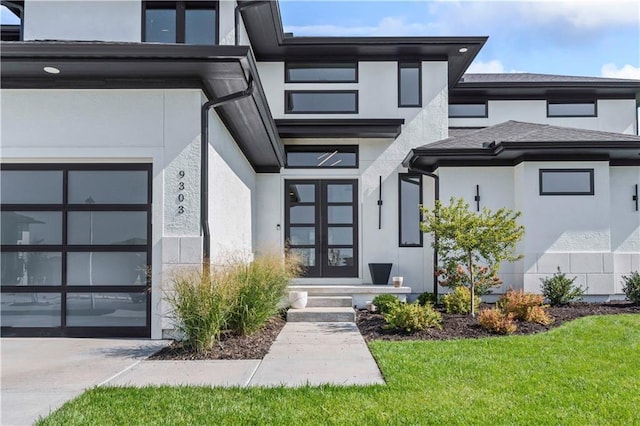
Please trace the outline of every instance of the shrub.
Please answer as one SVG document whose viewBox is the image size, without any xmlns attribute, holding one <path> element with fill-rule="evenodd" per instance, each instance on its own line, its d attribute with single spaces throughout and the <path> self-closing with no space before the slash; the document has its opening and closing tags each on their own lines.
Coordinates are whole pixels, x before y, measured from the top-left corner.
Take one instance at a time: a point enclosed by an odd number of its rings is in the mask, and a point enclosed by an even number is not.
<svg viewBox="0 0 640 426">
<path fill-rule="evenodd" d="M 437 303 L 437 299 L 434 293 L 426 292 L 425 292 L 421 294 L 420 295 L 417 300 L 420 305 L 424 306 L 427 304 L 434 305 Z"/>
<path fill-rule="evenodd" d="M 537 306 L 530 307 L 527 311 L 526 316 L 524 319 L 525 321 L 530 322 L 546 325 L 553 323 L 553 319 L 546 310 L 546 306 L 541 305 Z"/>
<path fill-rule="evenodd" d="M 513 320 L 513 313 L 504 313 L 500 310 L 496 308 L 491 309 L 485 309 L 480 312 L 478 319 L 479 322 L 482 327 L 493 332 L 501 334 L 512 334 L 517 328 L 517 327 Z"/>
<path fill-rule="evenodd" d="M 622 276 L 623 281 L 624 283 L 622 289 L 625 294 L 627 299 L 637 304 L 640 303 L 640 274 L 637 270 L 629 276 Z"/>
<path fill-rule="evenodd" d="M 440 312 L 434 311 L 431 305 L 422 306 L 418 303 L 406 304 L 408 303 L 399 303 L 392 307 L 390 311 L 383 316 L 387 324 L 384 328 L 402 329 L 408 332 L 419 331 L 434 327 L 441 328 L 442 318 Z"/>
<path fill-rule="evenodd" d="M 467 314 L 471 312 L 471 292 L 467 287 L 461 286 L 457 286 L 452 293 L 445 294 L 442 298 L 446 313 L 452 314 Z M 475 308 L 477 309 L 481 302 L 480 297 L 475 297 Z"/>
<path fill-rule="evenodd" d="M 185 346 L 192 348 L 198 352 L 202 352 L 210 349 L 223 331 L 230 317 L 231 311 L 235 305 L 233 283 L 223 276 L 214 274 L 206 276 L 195 270 L 182 270 L 174 273 L 171 279 L 174 288 L 166 294 L 165 299 L 172 308 L 172 319 L 177 331 L 183 334 Z"/>
<path fill-rule="evenodd" d="M 585 290 L 573 284 L 576 279 L 576 277 L 570 279 L 562 272 L 558 266 L 558 271 L 550 278 L 541 278 L 542 284 L 542 293 L 552 306 L 567 304 L 572 301 L 577 301 L 582 300 Z"/>
<path fill-rule="evenodd" d="M 389 294 L 380 294 L 375 297 L 372 302 L 378 312 L 384 315 L 390 312 L 392 308 L 401 303 L 397 297 L 393 295 Z"/>
<path fill-rule="evenodd" d="M 505 313 L 511 313 L 514 315 L 514 319 L 523 320 L 525 321 L 531 308 L 541 306 L 543 302 L 543 296 L 522 291 L 524 290 L 516 291 L 510 288 L 507 293 L 500 297 L 497 303 L 497 307 Z"/>
<path fill-rule="evenodd" d="M 267 320 L 276 314 L 280 303 L 286 294 L 288 285 L 291 279 L 299 275 L 300 264 L 295 256 L 287 255 L 285 262 L 279 255 L 269 254 L 258 257 L 253 262 L 246 262 L 239 260 L 233 261 L 225 268 L 228 279 L 236 283 L 236 290 L 235 307 L 232 309 L 228 323 L 228 329 L 235 334 L 249 335 L 254 333 L 263 327 Z"/>
</svg>

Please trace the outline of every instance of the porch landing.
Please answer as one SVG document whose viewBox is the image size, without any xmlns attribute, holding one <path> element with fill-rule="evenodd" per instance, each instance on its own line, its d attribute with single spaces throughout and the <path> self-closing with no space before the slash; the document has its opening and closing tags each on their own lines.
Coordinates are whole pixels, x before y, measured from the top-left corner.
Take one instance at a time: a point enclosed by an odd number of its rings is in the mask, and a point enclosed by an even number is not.
<svg viewBox="0 0 640 426">
<path fill-rule="evenodd" d="M 401 300 L 405 300 L 407 295 L 412 293 L 411 287 L 401 287 L 397 288 L 389 285 L 289 285 L 289 291 L 306 291 L 309 297 L 318 296 L 348 296 L 352 297 L 354 306 L 358 308 L 365 308 L 367 302 L 371 302 L 376 295 L 383 294 L 394 294 Z"/>
</svg>

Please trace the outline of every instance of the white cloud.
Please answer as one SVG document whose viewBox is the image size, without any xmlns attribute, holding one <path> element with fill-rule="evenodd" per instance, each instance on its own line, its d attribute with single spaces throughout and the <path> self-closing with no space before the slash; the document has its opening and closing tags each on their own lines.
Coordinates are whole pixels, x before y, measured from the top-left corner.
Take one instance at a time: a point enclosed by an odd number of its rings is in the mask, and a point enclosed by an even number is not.
<svg viewBox="0 0 640 426">
<path fill-rule="evenodd" d="M 466 72 L 469 73 L 503 73 L 507 72 L 512 73 L 519 73 L 524 72 L 517 70 L 513 69 L 506 71 L 503 63 L 499 60 L 491 60 L 486 62 L 475 60 L 469 67 Z"/>
<path fill-rule="evenodd" d="M 615 63 L 607 63 L 602 66 L 601 71 L 601 76 L 609 78 L 635 79 L 640 80 L 640 67 L 635 67 L 629 64 L 624 65 L 622 68 L 618 68 Z"/>
</svg>

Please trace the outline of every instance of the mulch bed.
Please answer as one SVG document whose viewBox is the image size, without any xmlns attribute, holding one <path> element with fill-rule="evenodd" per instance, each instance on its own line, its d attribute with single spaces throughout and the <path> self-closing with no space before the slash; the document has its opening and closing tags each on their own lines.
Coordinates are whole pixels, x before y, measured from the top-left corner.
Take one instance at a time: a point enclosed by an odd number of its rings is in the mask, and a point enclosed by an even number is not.
<svg viewBox="0 0 640 426">
<path fill-rule="evenodd" d="M 442 340 L 498 336 L 484 329 L 469 315 L 463 315 L 447 314 L 441 311 L 443 320 L 441 330 L 435 328 L 424 331 L 408 333 L 402 330 L 392 330 L 384 329 L 385 322 L 382 315 L 359 309 L 357 313 L 357 325 L 366 341 L 379 340 L 395 341 L 404 340 Z M 574 303 L 566 306 L 549 308 L 549 312 L 555 322 L 548 326 L 532 323 L 517 321 L 517 329 L 513 334 L 517 335 L 532 334 L 543 332 L 560 325 L 565 322 L 584 316 L 595 315 L 634 313 L 640 314 L 640 305 L 636 305 L 626 302 L 615 302 L 602 304 L 580 303 Z M 492 305 L 484 304 L 479 309 L 492 307 Z"/>
<path fill-rule="evenodd" d="M 235 360 L 246 359 L 262 359 L 268 352 L 273 342 L 279 334 L 286 322 L 282 316 L 278 315 L 270 319 L 263 329 L 250 336 L 224 335 L 211 351 L 201 353 L 197 353 L 187 348 L 180 342 L 174 342 L 148 358 L 150 360 L 200 360 L 229 359 Z"/>
</svg>

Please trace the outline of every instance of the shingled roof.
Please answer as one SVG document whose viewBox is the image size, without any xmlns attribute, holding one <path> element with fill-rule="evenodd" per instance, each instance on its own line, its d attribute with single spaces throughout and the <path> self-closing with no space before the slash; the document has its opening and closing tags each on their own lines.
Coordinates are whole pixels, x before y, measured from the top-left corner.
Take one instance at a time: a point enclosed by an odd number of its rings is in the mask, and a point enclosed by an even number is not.
<svg viewBox="0 0 640 426">
<path fill-rule="evenodd" d="M 609 132 L 564 127 L 516 121 L 508 121 L 500 124 L 467 132 L 455 131 L 451 137 L 412 149 L 403 162 L 403 166 L 414 170 L 431 172 L 443 165 L 455 166 L 476 165 L 513 165 L 523 161 L 554 161 L 558 160 L 575 161 L 609 161 L 613 164 L 640 165 L 640 136 Z"/>
<path fill-rule="evenodd" d="M 621 79 L 594 77 L 572 76 L 547 74 L 525 73 L 495 73 L 491 74 L 485 73 L 468 73 L 463 75 L 460 82 L 469 83 L 559 83 L 627 83 L 635 83 L 640 84 L 640 80 Z"/>
</svg>

